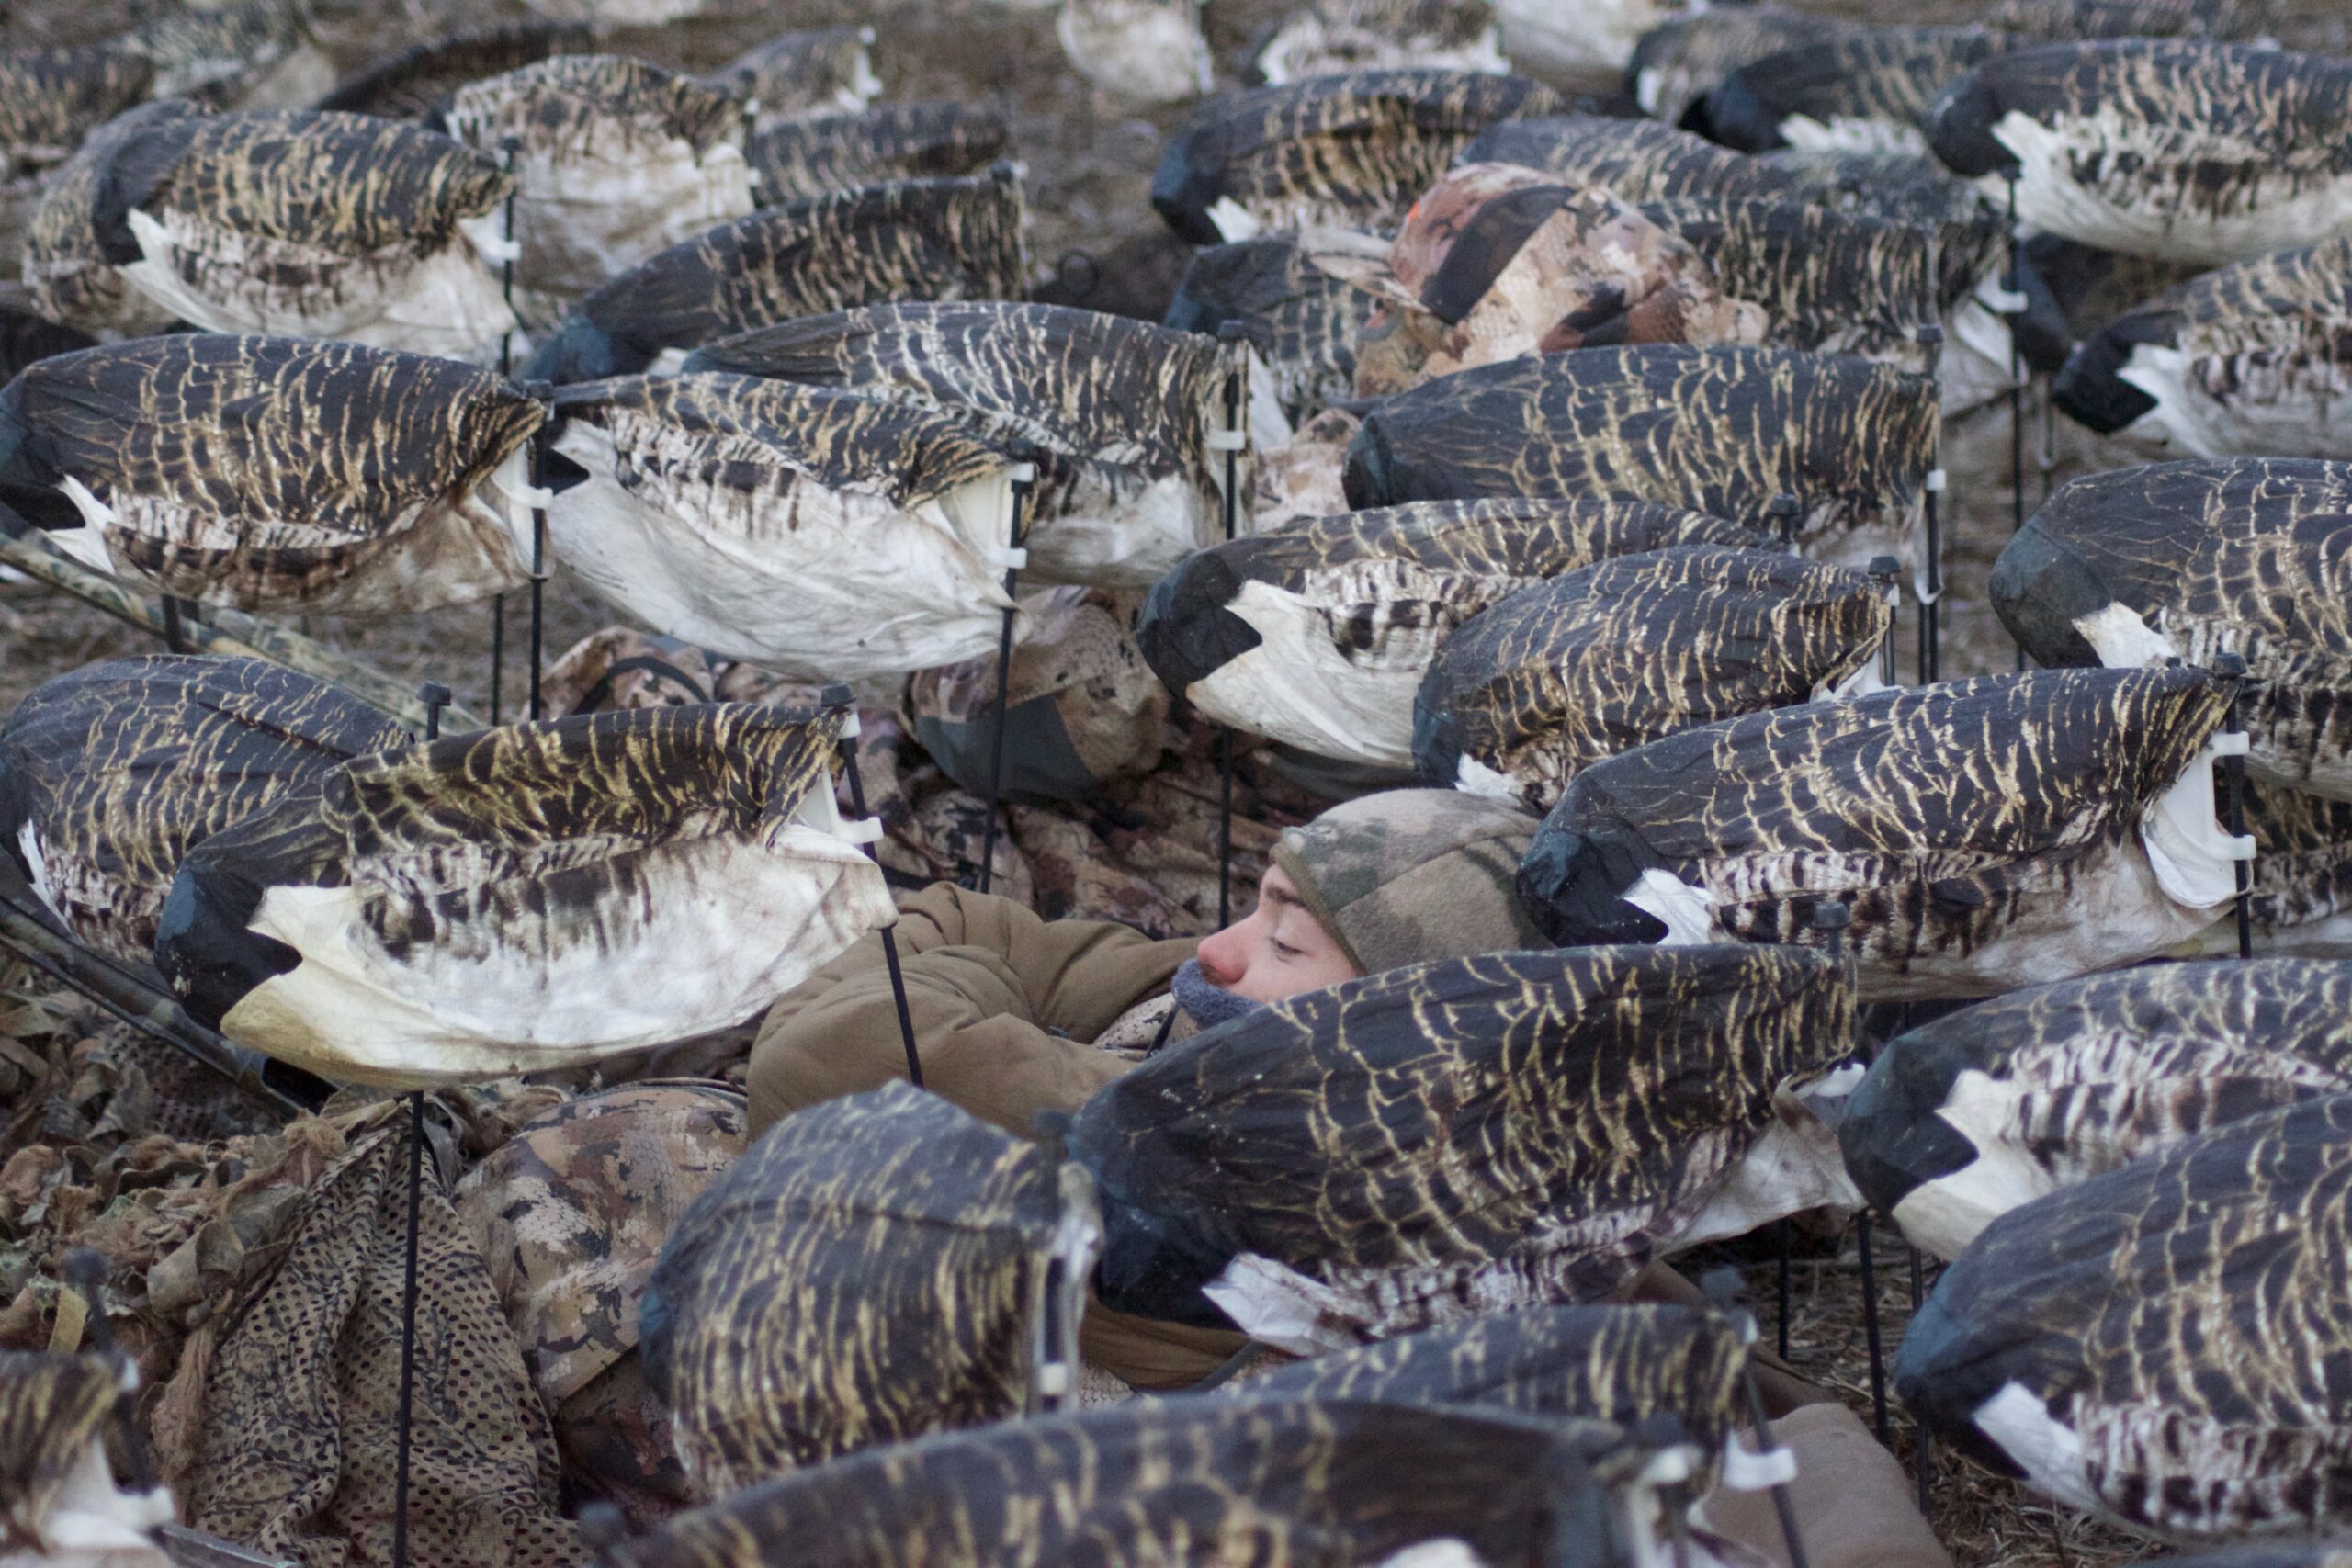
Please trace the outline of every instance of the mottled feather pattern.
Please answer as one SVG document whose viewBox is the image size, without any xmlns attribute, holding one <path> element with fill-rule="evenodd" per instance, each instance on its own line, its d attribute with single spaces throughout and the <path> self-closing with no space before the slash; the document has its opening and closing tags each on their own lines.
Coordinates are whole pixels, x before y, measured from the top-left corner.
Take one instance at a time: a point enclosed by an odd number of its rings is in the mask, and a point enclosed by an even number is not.
<svg viewBox="0 0 2352 1568">
<path fill-rule="evenodd" d="M 93 1443 L 102 1441 L 112 1422 L 130 1369 L 115 1357 L 0 1351 L 0 1527 L 5 1527 L 5 1544 L 37 1560 L 49 1556 L 43 1528 L 47 1516 Z"/>
<path fill-rule="evenodd" d="M 120 330 L 132 336 L 170 324 L 167 313 L 131 288 L 104 254 L 95 223 L 113 152 L 157 124 L 208 112 L 191 99 L 161 99 L 131 109 L 93 130 L 71 158 L 47 178 L 27 223 L 21 252 L 21 276 L 37 307 L 51 318 L 93 330 Z"/>
<path fill-rule="evenodd" d="M 469 28 L 422 41 L 374 62 L 342 81 L 314 108 L 400 118 L 421 116 L 444 102 L 461 85 L 536 62 L 553 54 L 584 52 L 592 46 L 592 31 L 586 24 L 535 18 Z"/>
<path fill-rule="evenodd" d="M 2326 799 L 2290 789 L 2248 786 L 2245 827 L 2257 840 L 2250 893 L 2250 912 L 2258 952 L 2272 944 L 2295 942 L 2300 933 L 2352 911 L 2352 803 Z M 2346 947 L 2338 955 L 2352 959 L 2352 947 Z"/>
<path fill-rule="evenodd" d="M 698 152 L 743 140 L 741 106 L 729 95 L 642 61 L 616 54 L 558 55 L 459 88 L 436 115 L 455 138 L 477 148 L 496 148 L 506 135 L 524 136 L 531 144 L 559 149 L 583 143 L 602 127 L 619 123 L 638 136 L 675 136 Z"/>
<path fill-rule="evenodd" d="M 1639 202 L 1715 193 L 1736 185 L 1748 161 L 1690 133 L 1652 121 L 1577 115 L 1532 115 L 1503 120 L 1484 130 L 1463 146 L 1453 162 L 1463 164 L 1492 163 L 1532 167 L 1575 186 L 1603 185 L 1625 201 Z"/>
<path fill-rule="evenodd" d="M 1313 263 L 1295 234 L 1275 234 L 1238 243 L 1204 247 L 1194 253 L 1163 321 L 1173 329 L 1213 336 L 1227 321 L 1242 323 L 1274 380 L 1278 396 L 1295 417 L 1352 397 L 1358 338 L 1379 304 L 1373 296 L 1333 277 Z"/>
<path fill-rule="evenodd" d="M 1931 253 L 1928 233 L 1918 227 L 1797 201 L 1687 198 L 1643 206 L 1643 215 L 1694 247 L 1724 293 L 1761 306 L 1770 319 L 1770 342 L 1790 348 L 1860 356 L 1924 371 L 1925 355 L 1915 336 L 1938 306 L 1929 299 Z"/>
<path fill-rule="evenodd" d="M 745 153 L 755 175 L 755 197 L 763 206 L 773 206 L 899 179 L 971 175 L 1007 152 L 1011 136 L 1003 116 L 992 107 L 949 103 L 910 102 L 877 105 L 865 109 L 809 116 L 758 130 L 748 141 Z"/>
<path fill-rule="evenodd" d="M 85 135 L 140 101 L 151 88 L 153 69 L 148 61 L 128 51 L 105 47 L 0 52 L 0 150 L 12 174 L 39 170 L 67 158 Z"/>
<path fill-rule="evenodd" d="M 1871 27 L 1796 43 L 1734 72 L 1719 88 L 1710 108 L 1716 133 L 1734 147 L 1756 152 L 1781 144 L 1786 121 L 1800 116 L 1848 136 L 1863 134 L 1875 145 L 1911 151 L 1922 145 L 1917 129 L 1948 84 L 2024 42 L 2017 37 L 1975 27 Z M 1882 128 L 1867 133 L 1851 129 L 1864 124 Z"/>
</svg>

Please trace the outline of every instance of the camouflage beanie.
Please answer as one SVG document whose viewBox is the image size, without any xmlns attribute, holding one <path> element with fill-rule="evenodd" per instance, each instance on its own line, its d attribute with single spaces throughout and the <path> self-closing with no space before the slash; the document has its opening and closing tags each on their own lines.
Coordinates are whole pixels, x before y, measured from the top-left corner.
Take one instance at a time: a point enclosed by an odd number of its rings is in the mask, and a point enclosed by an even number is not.
<svg viewBox="0 0 2352 1568">
<path fill-rule="evenodd" d="M 1410 789 L 1379 793 L 1337 806 L 1306 825 L 1283 831 L 1272 857 L 1296 886 L 1305 904 L 1365 975 L 1406 964 L 1550 945 L 1533 926 L 1516 892 L 1517 868 L 1538 825 L 1536 819 L 1499 802 L 1451 790 Z"/>
</svg>

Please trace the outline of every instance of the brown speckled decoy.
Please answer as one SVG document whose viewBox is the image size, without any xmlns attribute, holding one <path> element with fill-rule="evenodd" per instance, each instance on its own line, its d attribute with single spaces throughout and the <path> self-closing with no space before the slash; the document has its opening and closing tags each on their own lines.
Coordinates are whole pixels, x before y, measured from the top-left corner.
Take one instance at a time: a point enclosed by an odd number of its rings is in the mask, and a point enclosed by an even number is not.
<svg viewBox="0 0 2352 1568">
<path fill-rule="evenodd" d="M 1357 339 L 1381 302 L 1377 298 L 1334 276 L 1313 263 L 1295 234 L 1276 233 L 1244 242 L 1209 246 L 1194 251 L 1162 321 L 1170 329 L 1214 336 L 1227 321 L 1240 322 L 1273 379 L 1274 390 L 1295 425 L 1329 404 L 1353 396 Z"/>
<path fill-rule="evenodd" d="M 415 1088 L 577 1065 L 743 1021 L 893 913 L 882 876 L 834 815 L 831 773 L 842 716 L 743 705 L 602 713 L 441 739 L 343 764 L 321 783 L 205 840 L 183 863 L 159 919 L 156 964 L 190 1013 L 239 1043 L 337 1080 Z"/>
<path fill-rule="evenodd" d="M 1000 446 L 1023 442 L 1035 449 L 1039 473 L 1024 542 L 1031 570 L 1046 581 L 1118 587 L 1146 587 L 1193 551 L 1222 536 L 1223 458 L 1209 448 L 1211 434 L 1226 426 L 1227 387 L 1239 382 L 1241 420 L 1261 451 L 1289 434 L 1261 367 L 1213 340 L 1129 319 L 1020 300 L 871 306 L 773 326 L 710 345 L 686 357 L 684 367 L 776 378 L 943 413 Z M 1245 451 L 1235 467 L 1246 496 L 1251 463 Z"/>
<path fill-rule="evenodd" d="M 809 115 L 863 110 L 882 88 L 873 71 L 870 51 L 876 35 L 872 27 L 840 27 L 784 33 L 751 49 L 703 79 L 711 86 L 731 94 L 753 107 L 753 131 Z"/>
<path fill-rule="evenodd" d="M 905 1084 L 801 1110 L 766 1131 L 684 1214 L 662 1251 L 639 1309 L 640 1336 L 652 1386 L 672 1408 L 681 1460 L 698 1495 L 712 1499 L 860 1450 L 1016 1416 L 1074 1389 L 1079 1317 L 1102 1233 L 1090 1182 L 1081 1169 Z"/>
<path fill-rule="evenodd" d="M 2339 415 L 2352 389 L 2352 234 L 2310 246 L 2229 265 L 2176 285 L 2114 318 L 2074 349 L 2052 387 L 2059 409 L 2099 434 L 2115 434 L 2176 456 L 2223 457 L 2236 455 L 2352 458 L 2352 442 Z M 2352 223 L 2352 179 L 2346 179 L 2346 217 Z"/>
<path fill-rule="evenodd" d="M 1412 765 L 1412 696 L 1448 636 L 1490 604 L 1533 583 L 1606 558 L 1680 545 L 1764 546 L 1764 536 L 1705 514 L 1645 502 L 1498 500 L 1425 502 L 1311 520 L 1201 551 L 1156 584 L 1137 621 L 1137 641 L 1160 680 L 1206 716 L 1319 754 L 1396 768 Z"/>
<path fill-rule="evenodd" d="M 902 673 L 970 658 L 995 648 L 1008 601 L 1001 583 L 1011 524 L 1012 459 L 955 421 L 924 408 L 733 374 L 697 372 L 675 377 L 628 377 L 567 389 L 556 398 L 548 546 L 594 590 L 666 634 L 811 682 Z"/>
<path fill-rule="evenodd" d="M 12 178 L 39 173 L 66 160 L 91 131 L 149 96 L 154 71 L 150 62 L 123 49 L 95 47 L 0 52 L 0 174 Z"/>
<path fill-rule="evenodd" d="M 15 859 L 40 899 L 82 941 L 119 957 L 144 964 L 153 953 L 156 918 L 174 874 L 193 844 L 321 778 L 341 761 L 410 742 L 410 734 L 334 686 L 256 660 L 158 656 L 96 664 L 46 682 L 22 701 L 0 728 L 0 851 Z"/>
<path fill-rule="evenodd" d="M 1771 504 L 1783 493 L 1798 502 L 1793 537 L 1815 558 L 1860 567 L 1883 553 L 1914 560 L 1938 423 L 1934 382 L 1865 360 L 1776 349 L 1666 346 L 1587 349 L 1502 363 L 1442 378 L 1375 407 L 1350 445 L 1344 478 L 1350 504 L 1362 508 L 1429 499 L 1521 496 L 1643 500 L 1688 507 L 1768 531 L 1776 527 Z"/>
<path fill-rule="evenodd" d="M 2352 1235 L 2352 1096 L 2335 1096 L 2230 1123 L 2009 1212 L 1991 1224 L 1942 1275 L 1907 1329 L 1894 1371 L 1897 1390 L 1937 1438 L 2073 1506 L 2176 1544 L 2340 1530 L 2352 1517 L 2352 1483 L 2338 1461 L 2352 1425 L 2346 1253 Z"/>
<path fill-rule="evenodd" d="M 1738 151 L 1755 152 L 1784 146 L 1915 152 L 1926 151 L 1925 118 L 1948 86 L 1982 64 L 2028 41 L 1977 27 L 1881 27 L 1848 29 L 1796 42 L 1732 72 L 1708 95 L 1699 112 L 1711 137 Z"/>
<path fill-rule="evenodd" d="M 1166 144 L 1152 182 L 1152 205 L 1179 235 L 1197 244 L 1240 241 L 1268 230 L 1296 230 L 1323 225 L 1380 230 L 1394 228 L 1412 202 L 1474 136 L 1498 120 L 1555 112 L 1563 106 L 1551 91 L 1525 79 L 1487 73 L 1407 71 L 1347 73 L 1227 95 L 1201 106 Z"/>
<path fill-rule="evenodd" d="M 592 29 L 584 23 L 531 18 L 469 27 L 429 39 L 374 61 L 345 78 L 311 107 L 321 109 L 401 118 L 426 115 L 462 85 L 536 62 L 555 54 L 586 52 L 593 46 Z"/>
<path fill-rule="evenodd" d="M 2352 142 L 2336 132 L 2352 110 L 2352 62 L 2257 46 L 2188 40 L 2128 40 L 2050 45 L 2005 55 L 1957 83 L 1935 109 L 1929 137 L 1938 157 L 1967 177 L 2018 175 L 2018 212 L 2024 222 L 2099 248 L 2216 265 L 2324 240 L 2352 225 Z"/>
<path fill-rule="evenodd" d="M 2159 964 L 2018 991 L 1938 1020 L 1891 1041 L 1848 1100 L 1838 1135 L 1849 1172 L 1875 1207 L 1895 1219 L 1915 1244 L 1953 1258 L 1996 1217 L 2051 1192 L 2105 1173 L 2210 1128 L 2312 1098 L 2352 1091 L 2352 964 L 2266 957 L 2251 961 Z"/>
<path fill-rule="evenodd" d="M 0 1548 L 15 1562 L 101 1564 L 107 1568 L 163 1568 L 170 1561 L 148 1532 L 174 1518 L 172 1494 L 161 1485 L 137 1492 L 118 1484 L 107 1456 L 108 1438 L 121 1421 L 124 1396 L 139 1383 L 135 1368 L 120 1355 L 0 1352 Z"/>
<path fill-rule="evenodd" d="M 688 349 L 778 322 L 886 301 L 1004 299 L 1020 294 L 1025 271 L 1021 232 L 1024 206 L 1019 173 L 1011 164 L 1001 164 L 980 177 L 909 180 L 806 199 L 723 224 L 641 263 L 584 298 L 533 357 L 525 376 L 561 384 L 674 366 Z"/>
<path fill-rule="evenodd" d="M 543 415 L 511 382 L 463 364 L 343 343 L 300 339 L 184 334 L 115 344 L 37 362 L 0 391 L 0 496 L 79 560 L 187 598 L 246 608 L 356 614 L 401 613 L 477 599 L 519 584 L 526 571 L 529 497 L 525 444 Z"/>
<path fill-rule="evenodd" d="M 20 276 L 34 306 L 50 318 L 90 333 L 132 337 L 159 333 L 175 321 L 175 311 L 133 286 L 108 255 L 96 228 L 102 191 L 114 152 L 156 126 L 206 113 L 202 107 L 187 99 L 169 98 L 138 106 L 92 131 L 70 159 L 47 177 L 28 218 L 21 247 Z"/>
<path fill-rule="evenodd" d="M 812 197 L 905 179 L 973 175 L 1007 153 L 1011 146 L 1009 129 L 1002 114 L 988 107 L 938 101 L 876 104 L 863 110 L 814 114 L 767 128 L 752 137 L 747 147 L 755 199 L 763 207 L 781 206 Z"/>
<path fill-rule="evenodd" d="M 1687 730 L 1599 762 L 1577 776 L 1537 834 L 1521 873 L 1521 890 L 1536 922 L 1557 942 L 1790 942 L 1849 958 L 1865 1000 L 1984 994 L 2132 963 L 2195 936 L 2226 913 L 2245 845 L 2223 834 L 2214 818 L 2212 758 L 2238 682 L 2189 667 L 2162 671 L 2062 671 L 1982 678 L 1779 710 Z"/>
<path fill-rule="evenodd" d="M 1285 18 L 1256 54 L 1255 65 L 1266 85 L 1278 85 L 1315 76 L 1359 71 L 1423 69 L 1507 72 L 1493 8 L 1487 0 L 1313 0 Z"/>
<path fill-rule="evenodd" d="M 1595 1298 L 1614 1289 L 1654 1255 L 1747 1229 L 1847 1191 L 1826 1129 L 1815 1146 L 1777 1137 L 1773 1093 L 1787 1078 L 1821 1075 L 1851 1048 L 1852 991 L 1838 963 L 1791 948 L 1723 946 L 1690 949 L 1610 947 L 1508 953 L 1401 968 L 1275 1003 L 1163 1051 L 1090 1100 L 1072 1122 L 1069 1148 L 1095 1176 L 1106 1232 L 1098 1289 L 1109 1307 L 1204 1325 L 1236 1324 L 1255 1337 L 1303 1355 L 1498 1311 Z M 1804 1197 L 1797 1168 L 1818 1156 L 1818 1193 Z"/>
<path fill-rule="evenodd" d="M 1877 686 L 1877 654 L 1893 624 L 1887 588 L 1857 572 L 1756 549 L 1685 546 L 1610 558 L 1521 590 L 1472 617 L 1441 643 L 1413 699 L 1413 761 L 1424 783 L 1507 799 L 1538 813 L 1548 809 L 1577 772 L 1607 756 L 1700 724 Z"/>
<path fill-rule="evenodd" d="M 2248 770 L 2266 783 L 2352 801 L 2352 465 L 2301 459 L 2239 458 L 2174 463 L 2113 470 L 2070 481 L 2039 510 L 1996 560 L 1989 593 L 1995 607 L 2019 645 L 2045 664 L 2160 665 L 2175 656 L 2206 666 L 2226 652 L 2243 657 L 2248 668 Z"/>
</svg>

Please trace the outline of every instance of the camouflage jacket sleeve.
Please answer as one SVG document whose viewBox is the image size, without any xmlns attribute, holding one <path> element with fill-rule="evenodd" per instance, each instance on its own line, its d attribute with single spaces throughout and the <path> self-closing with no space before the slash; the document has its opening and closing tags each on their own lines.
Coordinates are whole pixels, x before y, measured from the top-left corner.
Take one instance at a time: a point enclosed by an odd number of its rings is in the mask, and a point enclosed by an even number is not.
<svg viewBox="0 0 2352 1568">
<path fill-rule="evenodd" d="M 1104 922 L 1044 920 L 1019 904 L 942 884 L 904 902 L 897 933 L 926 1086 L 981 1119 L 1025 1137 L 1038 1110 L 1073 1110 L 1129 1064 L 1091 1045 L 1092 1038 L 1136 1002 L 1159 992 L 1197 944 L 1191 940 L 1154 941 L 1128 928 Z M 749 1079 L 751 1135 L 797 1109 L 906 1077 L 904 1055 L 879 935 L 864 939 L 777 1003 L 765 1021 L 753 1053 Z"/>
</svg>

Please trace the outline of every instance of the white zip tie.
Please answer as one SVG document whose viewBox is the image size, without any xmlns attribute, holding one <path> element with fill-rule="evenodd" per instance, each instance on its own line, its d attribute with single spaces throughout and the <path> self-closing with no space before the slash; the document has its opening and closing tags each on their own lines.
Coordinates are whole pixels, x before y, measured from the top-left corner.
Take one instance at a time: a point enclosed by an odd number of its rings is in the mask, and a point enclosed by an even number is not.
<svg viewBox="0 0 2352 1568">
<path fill-rule="evenodd" d="M 1755 1492 L 1792 1483 L 1799 1472 L 1794 1454 L 1786 1447 L 1775 1447 L 1754 1453 L 1743 1448 L 1736 1436 L 1726 1438 L 1721 1472 L 1722 1484 L 1732 1491 Z"/>
<path fill-rule="evenodd" d="M 1246 430 L 1216 428 L 1208 432 L 1207 446 L 1212 452 L 1236 452 L 1247 450 L 1249 446 Z"/>
<path fill-rule="evenodd" d="M 986 551 L 986 557 L 989 564 L 1001 569 L 1024 570 L 1028 564 L 1028 553 L 1025 547 L 992 547 Z"/>
<path fill-rule="evenodd" d="M 842 822 L 839 834 L 846 843 L 861 846 L 876 842 L 884 837 L 884 827 L 878 818 L 869 817 Z"/>
</svg>

